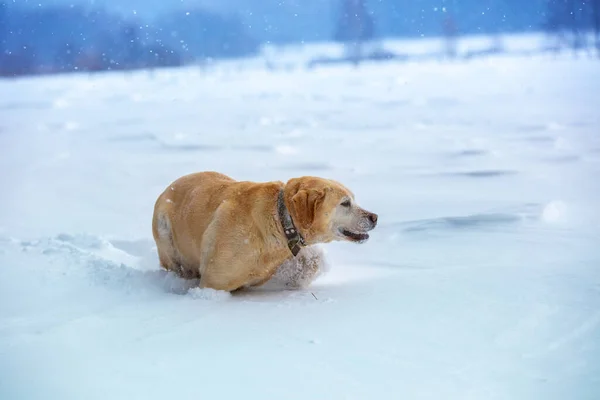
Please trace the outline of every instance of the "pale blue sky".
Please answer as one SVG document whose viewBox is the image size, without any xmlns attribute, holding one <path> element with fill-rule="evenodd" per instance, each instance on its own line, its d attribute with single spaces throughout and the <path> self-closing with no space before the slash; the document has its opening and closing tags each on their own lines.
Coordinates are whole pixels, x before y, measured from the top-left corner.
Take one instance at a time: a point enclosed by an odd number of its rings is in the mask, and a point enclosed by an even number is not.
<svg viewBox="0 0 600 400">
<path fill-rule="evenodd" d="M 330 39 L 334 29 L 336 14 L 340 0 L 13 0 L 14 3 L 31 7 L 61 4 L 87 4 L 105 7 L 125 15 L 135 16 L 148 20 L 162 13 L 176 9 L 184 9 L 197 6 L 216 11 L 228 13 L 235 13 L 241 17 L 249 32 L 255 37 L 262 40 L 315 40 Z M 493 30 L 523 30 L 538 29 L 543 16 L 545 0 L 366 0 L 367 5 L 374 14 L 376 29 L 379 34 L 390 35 L 430 36 L 440 34 L 444 17 L 443 8 L 456 10 L 459 29 L 464 32 L 475 33 Z"/>
</svg>

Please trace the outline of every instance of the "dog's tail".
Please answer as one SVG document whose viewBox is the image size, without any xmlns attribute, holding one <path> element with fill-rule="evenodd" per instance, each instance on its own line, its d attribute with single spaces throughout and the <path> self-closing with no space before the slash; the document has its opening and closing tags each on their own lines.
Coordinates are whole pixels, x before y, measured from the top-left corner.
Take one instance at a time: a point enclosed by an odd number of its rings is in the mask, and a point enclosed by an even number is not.
<svg viewBox="0 0 600 400">
<path fill-rule="evenodd" d="M 156 234 L 160 239 L 170 241 L 172 246 L 172 240 L 171 225 L 169 219 L 165 213 L 159 212 L 155 222 L 155 227 Z"/>
</svg>

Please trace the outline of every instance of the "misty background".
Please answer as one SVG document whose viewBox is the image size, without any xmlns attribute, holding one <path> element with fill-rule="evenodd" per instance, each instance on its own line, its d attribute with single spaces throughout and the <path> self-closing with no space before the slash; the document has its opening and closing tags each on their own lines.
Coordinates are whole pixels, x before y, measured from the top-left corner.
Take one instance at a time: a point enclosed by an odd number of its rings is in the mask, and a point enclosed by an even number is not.
<svg viewBox="0 0 600 400">
<path fill-rule="evenodd" d="M 283 0 L 13 0 L 0 0 L 0 74 L 6 76 L 91 70 L 114 70 L 184 65 L 201 60 L 250 56 L 258 54 L 263 44 L 276 45 L 331 41 L 353 45 L 348 57 L 356 61 L 368 56 L 355 44 L 395 37 L 421 38 L 444 37 L 450 41 L 464 35 L 499 35 L 506 33 L 543 31 L 556 37 L 558 46 L 581 48 L 599 45 L 600 6 L 597 0 Z M 456 55 L 451 42 L 444 50 L 450 55 Z M 384 52 L 379 58 L 394 58 L 395 54 Z"/>
</svg>

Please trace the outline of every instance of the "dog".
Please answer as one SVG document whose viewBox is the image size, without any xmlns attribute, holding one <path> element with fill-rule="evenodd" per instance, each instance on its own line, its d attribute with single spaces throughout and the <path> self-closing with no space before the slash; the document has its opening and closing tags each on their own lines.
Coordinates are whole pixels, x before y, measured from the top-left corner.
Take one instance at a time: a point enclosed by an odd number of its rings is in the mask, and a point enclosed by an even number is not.
<svg viewBox="0 0 600 400">
<path fill-rule="evenodd" d="M 310 176 L 292 178 L 285 183 L 281 181 L 261 182 L 239 181 L 218 172 L 208 171 L 188 174 L 174 181 L 160 194 L 155 203 L 152 224 L 153 237 L 156 243 L 160 265 L 186 279 L 199 279 L 199 287 L 231 292 L 263 285 L 276 274 L 280 266 L 302 257 L 310 263 L 310 257 L 303 256 L 308 248 L 317 244 L 338 241 L 363 243 L 369 239 L 369 232 L 376 227 L 378 218 L 376 214 L 359 207 L 352 192 L 338 181 Z M 298 270 L 297 275 L 316 274 L 318 268 L 309 266 L 307 271 Z M 310 276 L 301 278 L 310 281 Z"/>
</svg>

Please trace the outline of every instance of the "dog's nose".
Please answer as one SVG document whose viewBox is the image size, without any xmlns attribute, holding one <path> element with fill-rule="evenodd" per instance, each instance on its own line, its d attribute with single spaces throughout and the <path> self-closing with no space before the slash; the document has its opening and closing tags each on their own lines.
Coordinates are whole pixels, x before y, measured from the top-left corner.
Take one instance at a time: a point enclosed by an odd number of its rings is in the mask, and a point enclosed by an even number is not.
<svg viewBox="0 0 600 400">
<path fill-rule="evenodd" d="M 376 226 L 378 218 L 378 215 L 373 213 L 370 213 L 369 216 L 369 220 L 372 222 L 373 226 Z"/>
</svg>

